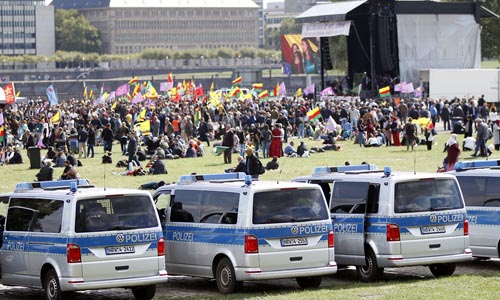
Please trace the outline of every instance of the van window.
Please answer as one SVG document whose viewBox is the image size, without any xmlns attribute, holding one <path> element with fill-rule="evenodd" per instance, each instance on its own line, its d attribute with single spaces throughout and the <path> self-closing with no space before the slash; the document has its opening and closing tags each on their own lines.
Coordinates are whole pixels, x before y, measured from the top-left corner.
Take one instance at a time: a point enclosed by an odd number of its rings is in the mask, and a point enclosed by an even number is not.
<svg viewBox="0 0 500 300">
<path fill-rule="evenodd" d="M 424 180 L 396 183 L 395 188 L 395 197 L 394 204 L 396 213 L 407 213 L 420 212 L 435 211 L 455 209 L 460 209 L 464 207 L 463 204 L 462 199 L 455 181 L 450 179 L 431 179 L 429 180 Z"/>
<path fill-rule="evenodd" d="M 266 224 L 290 222 L 306 222 L 308 221 L 330 219 L 322 191 L 319 189 L 289 189 L 275 191 L 259 192 L 254 194 L 253 207 L 253 224 Z"/>
<path fill-rule="evenodd" d="M 75 232 L 95 232 L 115 230 L 123 230 L 132 229 L 149 228 L 158 226 L 157 215 L 156 211 L 149 197 L 145 196 L 121 196 L 102 198 L 87 199 L 78 201 L 77 206 Z"/>
<path fill-rule="evenodd" d="M 485 193 L 487 181 L 487 177 L 465 176 L 457 176 L 457 181 L 458 179 L 463 194 L 464 200 L 467 206 L 483 206 L 485 199 Z"/>
<path fill-rule="evenodd" d="M 199 217 L 203 194 L 202 192 L 197 191 L 177 190 L 171 202 L 171 212 L 170 221 L 175 222 L 199 222 Z"/>
<path fill-rule="evenodd" d="M 236 224 L 237 220 L 238 207 L 239 201 L 239 193 L 219 192 L 205 192 L 204 195 L 205 197 L 202 204 L 201 211 L 201 215 L 200 222 L 205 223 L 215 223 Z"/>
<path fill-rule="evenodd" d="M 203 191 L 205 192 L 194 191 L 178 190 L 173 198 L 171 212 L 170 221 L 175 222 L 211 223 L 236 224 L 238 215 L 239 193 L 235 193 L 215 191 Z"/>
<path fill-rule="evenodd" d="M 64 202 L 59 200 L 37 199 L 20 199 L 13 198 L 10 202 L 10 207 L 8 211 L 6 229 L 10 231 L 28 231 L 54 233 L 60 233 Z"/>
<path fill-rule="evenodd" d="M 494 207 L 500 207 L 500 178 L 496 177 L 489 177 L 485 195 L 485 200 L 483 206 Z"/>
<path fill-rule="evenodd" d="M 366 182 L 335 182 L 330 206 L 331 206 L 331 213 L 357 213 L 361 214 L 365 213 L 366 205 L 370 184 Z M 375 197 L 375 201 L 377 201 Z"/>
</svg>

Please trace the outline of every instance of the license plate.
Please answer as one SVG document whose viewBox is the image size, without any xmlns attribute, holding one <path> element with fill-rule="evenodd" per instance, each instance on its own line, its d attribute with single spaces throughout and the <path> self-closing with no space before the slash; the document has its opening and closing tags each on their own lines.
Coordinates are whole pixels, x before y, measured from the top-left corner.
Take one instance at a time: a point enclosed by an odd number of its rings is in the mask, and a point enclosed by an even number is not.
<svg viewBox="0 0 500 300">
<path fill-rule="evenodd" d="M 444 225 L 440 225 L 438 226 L 429 226 L 421 227 L 421 233 L 424 234 L 444 233 L 446 232 L 446 230 Z"/>
<path fill-rule="evenodd" d="M 135 247 L 133 246 L 126 245 L 124 246 L 114 246 L 106 247 L 105 249 L 106 255 L 122 254 L 131 253 L 135 253 Z"/>
<path fill-rule="evenodd" d="M 298 237 L 296 238 L 289 238 L 281 239 L 281 246 L 285 247 L 288 246 L 307 245 L 308 243 L 308 242 L 307 238 L 303 237 Z"/>
</svg>

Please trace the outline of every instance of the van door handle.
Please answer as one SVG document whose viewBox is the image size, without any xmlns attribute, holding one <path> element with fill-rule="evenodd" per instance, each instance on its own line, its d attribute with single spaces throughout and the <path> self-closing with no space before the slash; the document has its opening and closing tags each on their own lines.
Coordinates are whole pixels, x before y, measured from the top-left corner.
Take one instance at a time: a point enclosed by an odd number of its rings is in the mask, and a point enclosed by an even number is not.
<svg viewBox="0 0 500 300">
<path fill-rule="evenodd" d="M 129 266 L 116 266 L 115 269 L 117 271 L 124 271 L 129 269 Z"/>
<path fill-rule="evenodd" d="M 432 249 L 436 249 L 441 247 L 441 245 L 439 244 L 433 244 L 429 245 L 429 248 Z"/>
<path fill-rule="evenodd" d="M 300 257 L 290 257 L 290 261 L 293 261 L 291 262 L 296 261 L 300 261 L 304 258 Z"/>
</svg>

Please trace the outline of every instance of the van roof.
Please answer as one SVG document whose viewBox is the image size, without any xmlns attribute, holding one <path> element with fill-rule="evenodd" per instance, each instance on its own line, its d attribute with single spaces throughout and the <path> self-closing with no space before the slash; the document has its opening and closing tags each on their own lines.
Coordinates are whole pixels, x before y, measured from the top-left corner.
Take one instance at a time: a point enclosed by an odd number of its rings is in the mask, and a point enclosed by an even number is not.
<svg viewBox="0 0 500 300">
<path fill-rule="evenodd" d="M 424 172 L 420 173 L 406 172 L 391 172 L 389 176 L 385 175 L 383 171 L 381 170 L 376 172 L 372 171 L 368 171 L 337 173 L 328 174 L 320 175 L 311 175 L 298 177 L 292 180 L 295 181 L 316 180 L 323 181 L 330 181 L 348 179 L 358 179 L 374 181 L 375 180 L 404 181 L 413 180 L 418 179 L 418 180 L 430 178 L 453 178 L 449 175 L 444 173 L 434 173 Z"/>
<path fill-rule="evenodd" d="M 285 181 L 254 181 L 249 185 L 242 181 L 237 181 L 233 180 L 231 181 L 206 181 L 194 182 L 187 184 L 182 184 L 176 183 L 160 187 L 157 191 L 176 189 L 193 189 L 200 190 L 200 189 L 208 191 L 212 190 L 217 191 L 237 191 L 239 192 L 245 189 L 255 191 L 301 188 L 317 188 L 317 185 L 314 185 L 306 183 Z"/>
</svg>

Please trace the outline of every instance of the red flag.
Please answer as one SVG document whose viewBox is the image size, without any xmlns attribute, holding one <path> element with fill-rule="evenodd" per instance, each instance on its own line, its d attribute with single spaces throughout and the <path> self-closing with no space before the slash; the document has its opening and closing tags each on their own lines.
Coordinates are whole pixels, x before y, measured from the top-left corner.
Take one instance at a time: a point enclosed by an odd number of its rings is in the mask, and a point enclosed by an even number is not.
<svg viewBox="0 0 500 300">
<path fill-rule="evenodd" d="M 172 75 L 171 71 L 168 75 L 167 80 L 167 82 L 173 82 Z"/>
<path fill-rule="evenodd" d="M 5 103 L 8 104 L 15 103 L 15 93 L 14 84 L 12 83 L 10 83 L 3 87 L 5 94 Z"/>
<path fill-rule="evenodd" d="M 195 99 L 196 97 L 200 97 L 204 95 L 204 91 L 202 86 L 201 85 L 195 89 L 194 94 Z"/>
<path fill-rule="evenodd" d="M 176 102 L 179 102 L 181 100 L 181 96 L 180 93 L 177 93 L 176 95 L 172 100 Z"/>
</svg>

